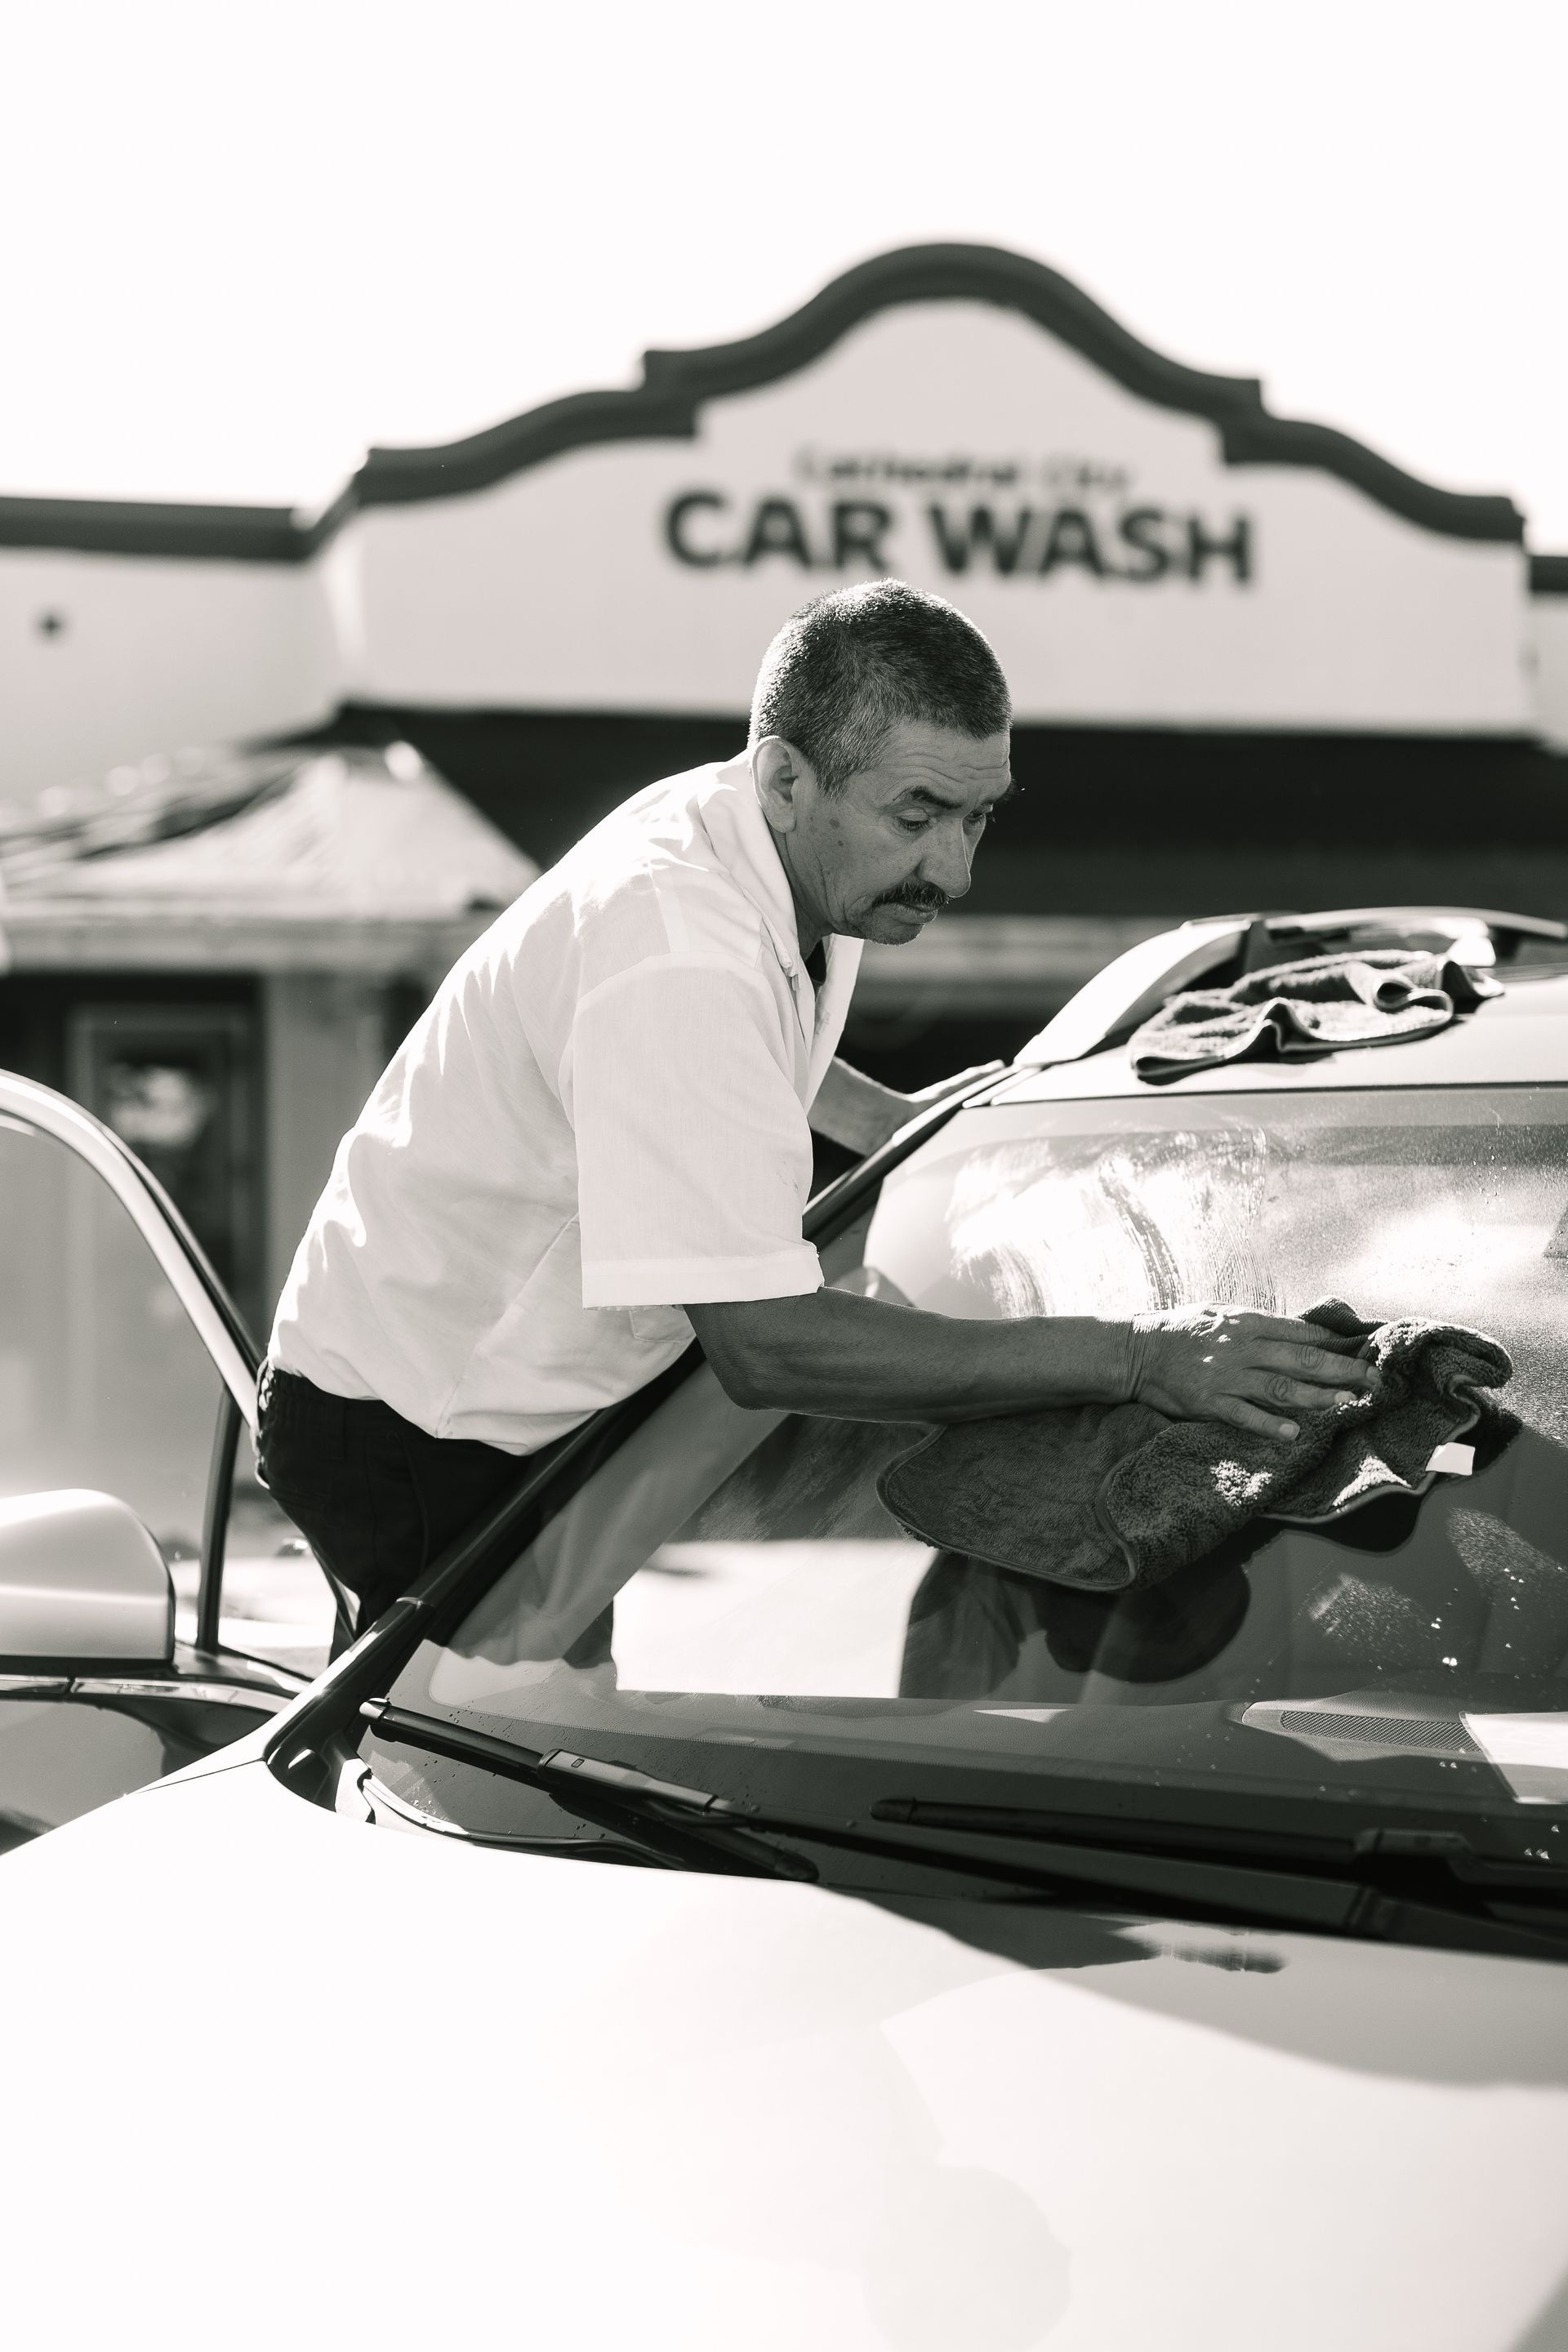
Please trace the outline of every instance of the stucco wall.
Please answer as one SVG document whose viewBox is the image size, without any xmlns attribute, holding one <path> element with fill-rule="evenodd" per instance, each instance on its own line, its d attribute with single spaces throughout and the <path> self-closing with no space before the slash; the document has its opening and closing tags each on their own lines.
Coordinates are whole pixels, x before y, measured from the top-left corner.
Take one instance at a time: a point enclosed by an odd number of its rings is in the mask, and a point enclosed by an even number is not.
<svg viewBox="0 0 1568 2352">
<path fill-rule="evenodd" d="M 137 557 L 44 550 L 0 551 L 0 796 L 28 798 L 50 785 L 100 774 L 114 764 L 195 743 L 310 724 L 329 713 L 337 699 L 337 654 L 320 566 Z"/>
</svg>

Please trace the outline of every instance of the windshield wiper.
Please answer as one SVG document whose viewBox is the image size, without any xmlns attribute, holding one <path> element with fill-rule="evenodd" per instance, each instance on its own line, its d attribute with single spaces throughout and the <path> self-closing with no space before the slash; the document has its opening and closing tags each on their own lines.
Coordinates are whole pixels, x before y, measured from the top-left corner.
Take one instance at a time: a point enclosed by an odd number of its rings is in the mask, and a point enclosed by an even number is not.
<svg viewBox="0 0 1568 2352">
<path fill-rule="evenodd" d="M 1568 1918 L 1553 1919 L 1552 1907 L 1568 1906 L 1568 1871 L 1555 1864 L 1484 1858 L 1458 1833 L 1382 1827 L 1363 1832 L 1352 1842 L 1270 1836 L 1266 1849 L 1286 1867 L 1244 1859 L 1237 1849 L 1263 1845 L 1263 1839 L 1140 1824 L 1126 1845 L 1080 1834 L 1050 1812 L 894 1797 L 879 1800 L 870 1809 L 874 1821 L 975 1844 L 1028 1847 L 1027 1873 L 1053 1885 L 1177 1904 L 1226 1916 L 1375 1939 L 1561 1958 Z"/>
<path fill-rule="evenodd" d="M 890 1797 L 872 1804 L 871 1820 L 904 1835 L 884 1835 L 841 1819 L 780 1813 L 570 1750 L 541 1751 L 372 1698 L 358 1712 L 386 1738 L 490 1771 L 547 1794 L 564 1810 L 632 1842 L 671 1866 L 816 1881 L 820 1872 L 778 1836 L 930 1866 L 1068 1902 L 1113 1899 L 1169 1906 L 1173 1911 L 1373 1939 L 1560 1959 L 1567 1929 L 1527 1903 L 1499 1899 L 1528 1889 L 1538 1902 L 1568 1901 L 1568 1873 L 1549 1864 L 1489 1862 L 1453 1833 L 1391 1829 L 1365 1832 L 1355 1841 L 1268 1839 L 1273 1865 L 1237 1853 L 1262 1840 L 1142 1824 L 1127 1844 L 1083 1836 L 1053 1813 Z M 1452 1893 L 1432 1888 L 1433 1865 Z M 1345 1863 L 1361 1863 L 1363 1874 L 1345 1876 Z"/>
<path fill-rule="evenodd" d="M 810 1861 L 752 1828 L 731 1827 L 731 1821 L 751 1819 L 757 1809 L 711 1792 L 668 1782 L 631 1768 L 564 1750 L 543 1752 L 374 1698 L 362 1702 L 359 1715 L 389 1741 L 459 1761 L 541 1791 L 569 1812 L 628 1839 L 670 1866 L 816 1882 L 820 1874 Z"/>
<path fill-rule="evenodd" d="M 468 1827 L 458 1822 L 421 1809 L 382 1781 L 372 1767 L 362 1766 L 356 1783 L 361 1797 L 374 1815 L 384 1813 L 422 1832 L 447 1838 L 449 1842 L 561 1858 L 611 1862 L 654 1869 L 667 1866 L 662 1857 L 653 1854 L 647 1846 L 610 1834 L 597 1839 Z"/>
</svg>

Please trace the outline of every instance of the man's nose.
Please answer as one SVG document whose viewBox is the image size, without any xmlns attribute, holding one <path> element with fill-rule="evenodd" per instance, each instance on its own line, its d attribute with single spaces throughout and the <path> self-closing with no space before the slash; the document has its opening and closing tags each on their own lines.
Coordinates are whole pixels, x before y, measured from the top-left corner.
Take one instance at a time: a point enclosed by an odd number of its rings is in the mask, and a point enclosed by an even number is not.
<svg viewBox="0 0 1568 2352">
<path fill-rule="evenodd" d="M 957 899 L 966 895 L 971 886 L 971 856 L 969 841 L 960 833 L 955 832 L 930 844 L 919 869 L 919 878 L 942 889 L 950 899 Z"/>
</svg>

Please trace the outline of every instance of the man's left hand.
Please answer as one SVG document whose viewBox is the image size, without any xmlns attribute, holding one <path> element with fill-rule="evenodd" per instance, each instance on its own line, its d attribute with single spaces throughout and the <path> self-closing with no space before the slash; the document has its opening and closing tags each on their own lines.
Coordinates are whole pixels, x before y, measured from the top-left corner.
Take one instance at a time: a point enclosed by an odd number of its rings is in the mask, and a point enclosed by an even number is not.
<svg viewBox="0 0 1568 2352">
<path fill-rule="evenodd" d="M 918 1108 L 928 1107 L 966 1088 L 987 1076 L 999 1076 L 1007 1066 L 1000 1059 L 973 1066 L 898 1099 Z"/>
<path fill-rule="evenodd" d="M 863 1157 L 879 1149 L 913 1118 L 990 1075 L 999 1075 L 1006 1066 L 1000 1061 L 973 1066 L 909 1095 L 889 1089 L 837 1059 L 829 1066 L 811 1109 L 811 1125 L 818 1132 Z"/>
</svg>

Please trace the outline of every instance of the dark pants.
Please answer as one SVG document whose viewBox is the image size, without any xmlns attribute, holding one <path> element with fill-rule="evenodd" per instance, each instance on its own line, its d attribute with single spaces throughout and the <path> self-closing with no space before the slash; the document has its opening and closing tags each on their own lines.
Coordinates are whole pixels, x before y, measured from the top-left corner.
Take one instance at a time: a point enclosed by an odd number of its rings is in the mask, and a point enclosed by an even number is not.
<svg viewBox="0 0 1568 2352">
<path fill-rule="evenodd" d="M 347 1400 L 324 1392 L 306 1379 L 269 1364 L 263 1369 L 258 1392 L 258 1464 L 263 1482 L 310 1542 L 331 1578 L 354 1598 L 354 1633 L 367 1627 L 447 1545 L 471 1527 L 524 1473 L 524 1459 L 476 1441 L 433 1438 L 379 1401 Z"/>
</svg>

